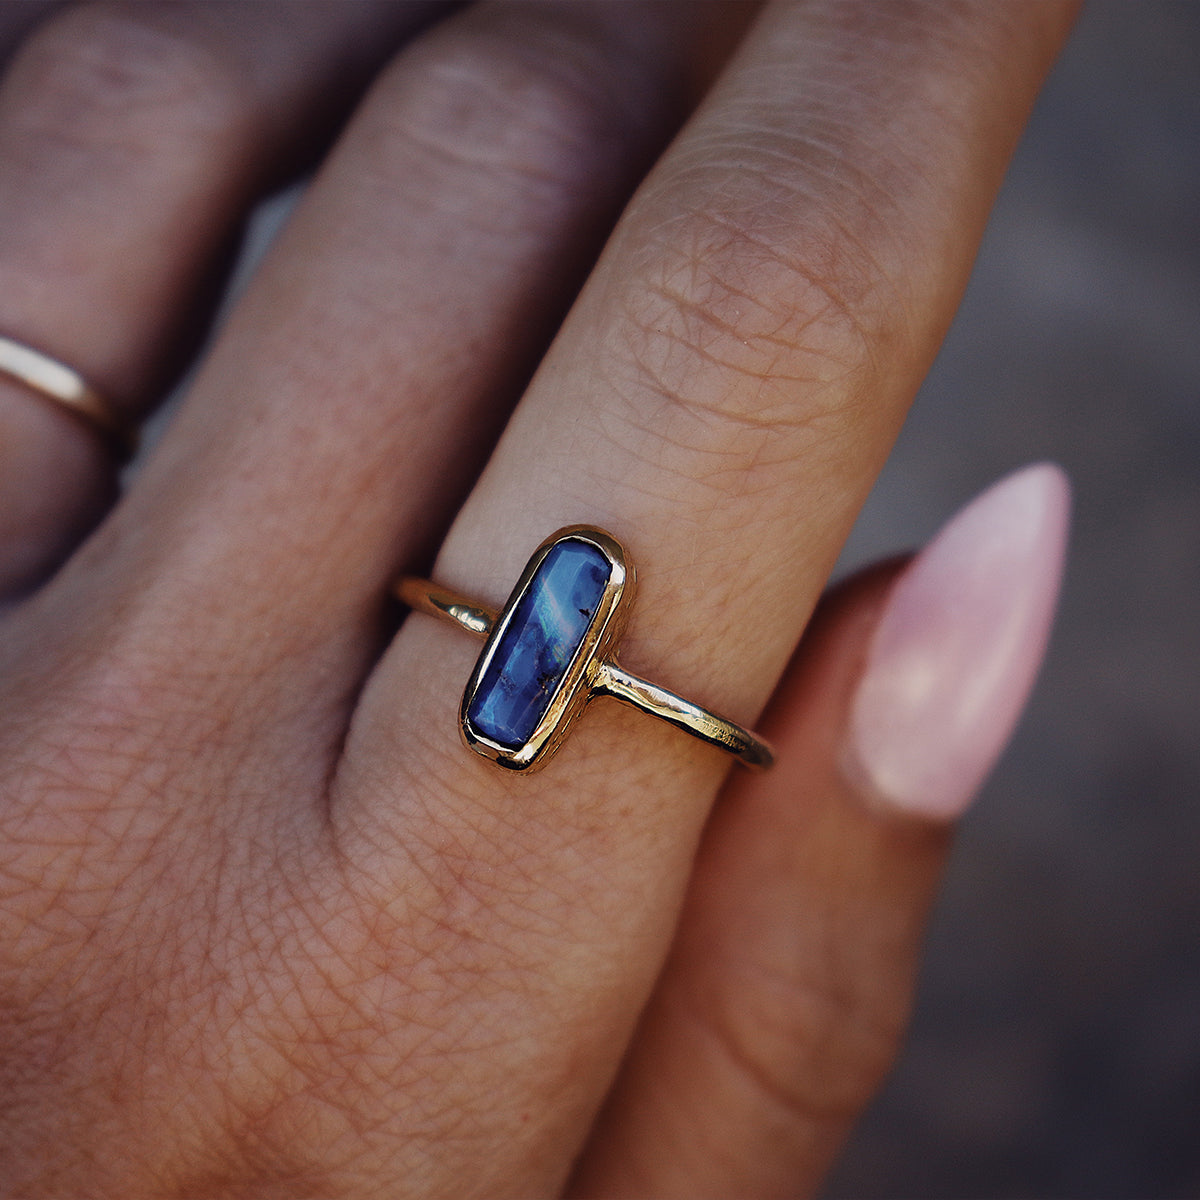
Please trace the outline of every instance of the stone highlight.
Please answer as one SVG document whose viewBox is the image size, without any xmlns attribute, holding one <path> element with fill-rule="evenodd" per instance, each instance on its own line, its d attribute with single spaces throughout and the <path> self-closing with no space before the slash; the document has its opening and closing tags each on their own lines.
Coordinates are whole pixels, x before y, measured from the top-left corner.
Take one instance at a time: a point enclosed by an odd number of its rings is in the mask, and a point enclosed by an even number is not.
<svg viewBox="0 0 1200 1200">
<path fill-rule="evenodd" d="M 594 545 L 568 538 L 549 549 L 520 599 L 488 665 L 480 678 L 466 715 L 473 732 L 513 751 L 527 743 L 546 711 L 597 610 L 610 574 L 610 562 Z"/>
</svg>

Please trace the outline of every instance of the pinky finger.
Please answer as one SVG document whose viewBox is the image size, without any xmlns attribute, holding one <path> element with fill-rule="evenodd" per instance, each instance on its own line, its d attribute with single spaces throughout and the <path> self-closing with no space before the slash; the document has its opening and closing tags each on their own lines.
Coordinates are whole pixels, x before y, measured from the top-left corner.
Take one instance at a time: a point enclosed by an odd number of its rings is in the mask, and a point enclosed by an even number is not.
<svg viewBox="0 0 1200 1200">
<path fill-rule="evenodd" d="M 816 1189 L 854 1122 L 890 1069 L 905 1026 L 926 917 L 950 842 L 952 822 L 967 806 L 1010 735 L 1040 663 L 1055 603 L 1064 552 L 1068 504 L 1067 484 L 1058 468 L 1038 465 L 1006 478 L 962 511 L 911 565 L 895 562 L 873 568 L 838 588 L 824 600 L 764 723 L 781 752 L 775 772 L 737 777 L 723 796 L 704 837 L 673 952 L 570 1188 L 572 1195 L 765 1196 L 807 1194 Z"/>
</svg>

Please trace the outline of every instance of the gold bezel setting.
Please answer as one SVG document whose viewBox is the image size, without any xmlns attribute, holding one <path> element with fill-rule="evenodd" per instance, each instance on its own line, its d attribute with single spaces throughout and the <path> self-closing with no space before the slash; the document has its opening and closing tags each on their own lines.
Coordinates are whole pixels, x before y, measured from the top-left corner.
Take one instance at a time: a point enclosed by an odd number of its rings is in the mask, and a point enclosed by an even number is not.
<svg viewBox="0 0 1200 1200">
<path fill-rule="evenodd" d="M 747 728 L 621 667 L 615 656 L 634 596 L 635 572 L 622 544 L 608 533 L 582 524 L 562 528 L 536 548 L 501 613 L 483 603 L 425 579 L 405 575 L 394 583 L 395 595 L 411 609 L 447 621 L 486 643 L 471 674 L 460 707 L 460 736 L 469 748 L 511 771 L 537 770 L 549 760 L 590 699 L 609 697 L 668 723 L 695 738 L 728 753 L 748 769 L 766 769 L 775 759 L 770 745 Z M 536 724 L 523 744 L 504 744 L 485 735 L 471 722 L 470 711 L 518 608 L 552 548 L 568 540 L 579 540 L 598 550 L 609 566 L 608 576 L 588 623 Z M 510 708 L 508 726 L 515 735 L 526 726 L 518 717 L 519 708 Z M 522 684 L 512 677 L 513 697 L 520 697 Z M 494 677 L 487 686 L 498 685 Z M 545 687 L 539 674 L 538 687 Z"/>
<path fill-rule="evenodd" d="M 588 702 L 602 662 L 612 653 L 624 630 L 634 590 L 634 574 L 621 543 L 603 531 L 577 524 L 556 531 L 535 550 L 493 626 L 468 681 L 460 707 L 460 730 L 466 746 L 509 770 L 532 771 L 548 761 Z M 608 565 L 608 575 L 593 615 L 531 735 L 516 749 L 487 737 L 471 722 L 470 711 L 483 677 L 491 665 L 517 609 L 548 554 L 561 542 L 579 541 L 597 549 Z"/>
</svg>

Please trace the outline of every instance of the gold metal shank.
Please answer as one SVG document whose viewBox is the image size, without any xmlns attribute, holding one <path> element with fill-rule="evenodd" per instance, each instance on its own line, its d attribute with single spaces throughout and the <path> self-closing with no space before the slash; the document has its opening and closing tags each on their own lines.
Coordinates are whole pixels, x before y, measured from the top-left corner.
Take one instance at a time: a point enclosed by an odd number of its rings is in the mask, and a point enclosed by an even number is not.
<svg viewBox="0 0 1200 1200">
<path fill-rule="evenodd" d="M 496 610 L 475 603 L 453 591 L 438 587 L 423 579 L 406 576 L 397 581 L 394 590 L 396 597 L 413 611 L 450 620 L 472 635 L 482 639 L 487 638 L 497 618 Z"/>
<path fill-rule="evenodd" d="M 627 671 L 616 662 L 615 649 L 624 630 L 634 590 L 634 572 L 620 543 L 605 532 L 578 525 L 558 530 L 535 551 L 501 612 L 420 578 L 405 576 L 393 588 L 397 597 L 412 610 L 452 622 L 475 637 L 488 639 L 464 692 L 459 721 L 465 742 L 474 750 L 513 770 L 535 770 L 548 760 L 590 699 L 606 695 L 665 721 L 699 739 L 733 754 L 743 766 L 759 769 L 770 767 L 774 757 L 770 746 L 747 729 Z M 610 579 L 595 615 L 544 715 L 527 743 L 515 751 L 490 741 L 471 728 L 467 713 L 476 687 L 521 596 L 550 548 L 565 538 L 584 540 L 598 547 L 610 563 Z"/>
<path fill-rule="evenodd" d="M 744 766 L 765 769 L 773 765 L 774 755 L 769 745 L 745 728 L 684 699 L 676 693 L 648 682 L 622 668 L 618 663 L 610 660 L 599 665 L 592 687 L 592 694 L 609 696 L 666 721 L 689 734 L 734 754 Z"/>
</svg>

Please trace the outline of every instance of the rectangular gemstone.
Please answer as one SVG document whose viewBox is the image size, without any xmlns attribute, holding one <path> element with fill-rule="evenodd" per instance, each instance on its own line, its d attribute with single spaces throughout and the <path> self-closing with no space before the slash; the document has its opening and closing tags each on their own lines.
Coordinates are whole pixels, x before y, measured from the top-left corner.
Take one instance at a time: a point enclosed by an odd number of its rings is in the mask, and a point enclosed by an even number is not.
<svg viewBox="0 0 1200 1200">
<path fill-rule="evenodd" d="M 475 732 L 505 748 L 516 750 L 528 742 L 547 709 L 600 604 L 611 570 L 609 561 L 594 545 L 569 538 L 553 545 L 545 555 L 515 607 L 472 697 L 466 717 Z"/>
</svg>

